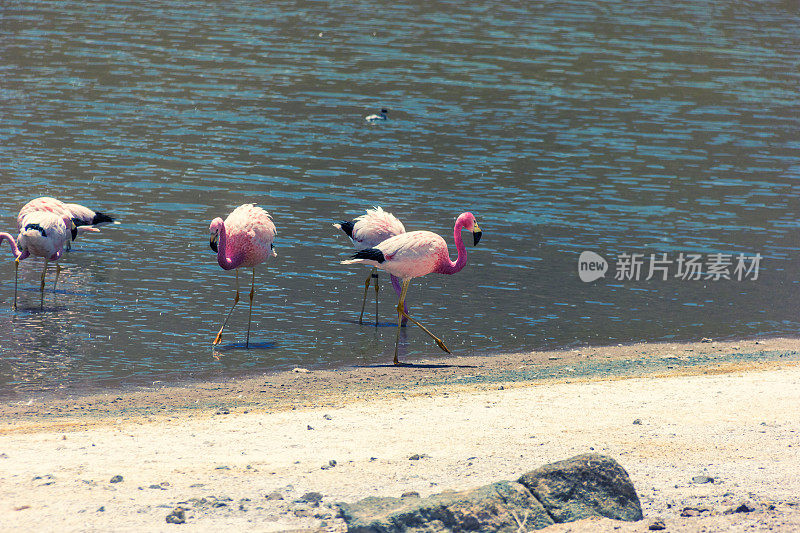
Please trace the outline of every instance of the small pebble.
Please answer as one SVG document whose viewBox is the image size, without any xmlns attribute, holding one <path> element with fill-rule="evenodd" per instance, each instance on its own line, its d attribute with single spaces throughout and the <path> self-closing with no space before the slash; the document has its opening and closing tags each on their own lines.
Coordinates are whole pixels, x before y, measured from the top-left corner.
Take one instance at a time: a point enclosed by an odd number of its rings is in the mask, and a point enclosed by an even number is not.
<svg viewBox="0 0 800 533">
<path fill-rule="evenodd" d="M 166 516 L 166 522 L 173 524 L 184 524 L 186 520 L 185 519 L 185 510 L 181 507 L 176 507 L 171 513 Z"/>
<path fill-rule="evenodd" d="M 748 502 L 741 502 L 737 507 L 733 507 L 723 512 L 724 514 L 747 513 L 755 511 L 755 507 Z"/>
<path fill-rule="evenodd" d="M 115 475 L 110 479 L 110 483 L 118 483 L 123 481 L 123 476 L 119 475 Z"/>
<path fill-rule="evenodd" d="M 318 506 L 322 499 L 323 499 L 323 495 L 319 492 L 306 492 L 300 499 L 301 502 L 310 503 L 313 505 Z"/>
<path fill-rule="evenodd" d="M 651 523 L 648 529 L 654 531 L 658 531 L 667 529 L 666 528 L 665 523 L 661 520 L 655 520 L 655 521 Z"/>
</svg>

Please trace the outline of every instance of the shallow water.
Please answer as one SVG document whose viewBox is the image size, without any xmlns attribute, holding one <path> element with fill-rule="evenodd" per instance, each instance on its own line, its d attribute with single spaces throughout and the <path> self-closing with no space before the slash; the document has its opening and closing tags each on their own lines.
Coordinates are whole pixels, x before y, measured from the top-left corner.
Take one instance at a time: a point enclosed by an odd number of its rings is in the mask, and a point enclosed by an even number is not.
<svg viewBox="0 0 800 533">
<path fill-rule="evenodd" d="M 48 194 L 118 215 L 122 224 L 80 238 L 64 259 L 57 294 L 49 292 L 39 310 L 40 260 L 21 263 L 20 309 L 12 312 L 13 264 L 8 254 L 0 265 L 1 395 L 27 395 L 41 391 L 208 378 L 285 368 L 390 362 L 394 345 L 393 290 L 382 279 L 380 327 L 356 324 L 368 268 L 338 265 L 350 252 L 350 242 L 330 225 L 377 204 L 401 217 L 407 228 L 435 230 L 452 243 L 452 222 L 461 211 L 474 212 L 485 234 L 457 276 L 432 275 L 411 283 L 410 310 L 460 354 L 639 341 L 795 334 L 800 328 L 796 306 L 798 239 L 800 16 L 791 2 L 549 2 L 521 8 L 503 2 L 394 4 L 313 2 L 238 3 L 232 6 L 209 2 L 9 2 L 0 13 L 0 176 L 5 194 L 0 203 L 0 230 L 14 232 L 16 211 L 30 198 Z M 251 349 L 243 350 L 250 271 L 241 272 L 244 299 L 232 316 L 221 351 L 210 344 L 234 296 L 234 273 L 221 271 L 208 247 L 208 223 L 246 201 L 259 204 L 274 215 L 278 258 L 258 268 Z M 682 280 L 671 264 L 668 279 L 634 280 L 615 280 L 616 259 L 623 253 L 659 254 L 762 254 L 757 280 Z M 589 249 L 610 262 L 605 278 L 585 283 L 578 278 L 578 256 Z M 401 339 L 401 359 L 441 353 L 420 330 L 410 328 Z M 388 107 L 388 122 L 368 125 L 363 116 Z"/>
</svg>

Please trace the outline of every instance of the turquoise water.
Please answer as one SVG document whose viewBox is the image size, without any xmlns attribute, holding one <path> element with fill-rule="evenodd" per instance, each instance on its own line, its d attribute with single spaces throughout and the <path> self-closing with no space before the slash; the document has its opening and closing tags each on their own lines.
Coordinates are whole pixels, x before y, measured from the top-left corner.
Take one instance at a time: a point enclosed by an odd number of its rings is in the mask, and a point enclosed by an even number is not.
<svg viewBox="0 0 800 533">
<path fill-rule="evenodd" d="M 230 376 L 301 366 L 389 363 L 394 350 L 393 290 L 382 281 L 380 327 L 357 325 L 367 268 L 341 265 L 351 244 L 330 225 L 379 204 L 401 218 L 409 230 L 429 229 L 452 241 L 452 222 L 462 210 L 474 212 L 485 234 L 462 272 L 453 276 L 432 275 L 411 283 L 410 312 L 444 339 L 456 354 L 466 354 L 641 341 L 798 334 L 798 193 L 800 170 L 800 15 L 790 2 L 550 2 L 521 7 L 493 1 L 469 6 L 459 2 L 391 3 L 261 2 L 8 2 L 0 12 L 0 222 L 0 231 L 14 232 L 16 211 L 31 197 L 50 195 L 116 214 L 123 224 L 81 237 L 63 260 L 58 292 L 39 309 L 40 260 L 21 264 L 20 309 L 12 311 L 13 263 L 5 245 L 0 250 L 0 395 Z M 210 344 L 234 296 L 234 274 L 220 270 L 208 245 L 209 221 L 248 201 L 262 206 L 275 217 L 278 258 L 258 269 L 251 350 L 243 349 L 248 307 L 239 303 L 219 351 Z M 615 259 L 622 253 L 762 255 L 757 280 L 615 279 Z M 589 249 L 610 261 L 606 277 L 586 284 L 578 278 L 578 256 Z M 441 354 L 421 331 L 410 328 L 401 339 L 401 359 Z M 362 118 L 388 107 L 388 122 L 368 125 Z"/>
</svg>

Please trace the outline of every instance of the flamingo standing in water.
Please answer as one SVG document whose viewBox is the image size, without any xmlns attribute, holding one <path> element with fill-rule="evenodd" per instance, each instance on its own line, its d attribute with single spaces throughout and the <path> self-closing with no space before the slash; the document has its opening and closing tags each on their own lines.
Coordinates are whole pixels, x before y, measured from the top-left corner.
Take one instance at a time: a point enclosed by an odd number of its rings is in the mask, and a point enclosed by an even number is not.
<svg viewBox="0 0 800 533">
<path fill-rule="evenodd" d="M 409 316 L 403 305 L 411 278 L 420 277 L 433 272 L 452 275 L 462 270 L 466 264 L 467 258 L 466 249 L 460 233 L 464 228 L 473 232 L 473 245 L 477 245 L 481 237 L 482 233 L 472 213 L 466 211 L 457 218 L 454 229 L 454 238 L 458 253 L 456 262 L 451 261 L 446 243 L 442 237 L 429 231 L 416 231 L 404 233 L 390 238 L 371 248 L 356 252 L 350 260 L 342 261 L 342 265 L 355 263 L 371 265 L 386 271 L 402 280 L 402 290 L 397 307 L 398 315 L 398 325 L 395 349 L 394 364 L 399 365 L 398 354 L 399 335 L 402 317 L 410 320 L 433 338 L 437 345 L 446 352 L 451 353 L 443 342 L 415 319 Z"/>
<path fill-rule="evenodd" d="M 77 229 L 77 232 L 73 233 L 71 240 L 75 240 L 77 234 L 87 232 L 98 232 L 97 226 L 110 223 L 119 224 L 112 217 L 104 213 L 98 212 L 79 204 L 69 203 L 65 203 L 51 197 L 40 197 L 26 203 L 19 213 L 17 218 L 18 228 L 22 228 L 22 219 L 27 215 L 36 211 L 48 211 L 60 216 L 68 215 Z M 70 239 L 66 244 L 67 251 L 71 248 Z"/>
<path fill-rule="evenodd" d="M 249 348 L 249 342 L 252 308 L 255 291 L 255 266 L 265 261 L 270 257 L 277 257 L 273 244 L 276 229 L 271 217 L 265 210 L 252 204 L 245 204 L 236 208 L 224 221 L 218 217 L 211 222 L 209 230 L 211 234 L 210 245 L 212 250 L 217 253 L 217 263 L 225 270 L 237 269 L 241 267 L 253 267 L 246 347 Z M 219 344 L 225 326 L 239 300 L 239 289 L 238 270 L 236 270 L 236 292 L 233 305 L 212 344 Z"/>
<path fill-rule="evenodd" d="M 386 239 L 404 233 L 405 229 L 401 221 L 392 214 L 385 211 L 379 206 L 372 209 L 368 209 L 365 214 L 355 218 L 351 221 L 344 221 L 332 225 L 343 231 L 352 241 L 357 251 L 373 248 Z M 379 287 L 378 270 L 374 267 L 366 280 L 361 312 L 359 319 L 359 324 L 363 324 L 363 317 L 368 290 L 372 279 L 374 279 L 376 298 L 375 304 L 376 310 L 376 328 L 378 324 L 378 299 Z M 398 278 L 391 274 L 390 278 L 392 285 L 399 297 L 401 290 Z"/>
<path fill-rule="evenodd" d="M 49 211 L 31 211 L 17 220 L 20 227 L 19 235 L 16 240 L 9 233 L 0 233 L 0 245 L 4 240 L 9 242 L 12 253 L 15 257 L 15 287 L 13 309 L 17 308 L 17 291 L 19 262 L 32 255 L 44 258 L 44 266 L 41 279 L 41 307 L 43 307 L 45 277 L 49 261 L 57 261 L 61 258 L 65 244 L 76 235 L 76 228 L 70 217 L 66 213 L 59 214 Z M 54 286 L 55 290 L 60 272 L 60 264 L 56 263 L 56 276 Z"/>
</svg>

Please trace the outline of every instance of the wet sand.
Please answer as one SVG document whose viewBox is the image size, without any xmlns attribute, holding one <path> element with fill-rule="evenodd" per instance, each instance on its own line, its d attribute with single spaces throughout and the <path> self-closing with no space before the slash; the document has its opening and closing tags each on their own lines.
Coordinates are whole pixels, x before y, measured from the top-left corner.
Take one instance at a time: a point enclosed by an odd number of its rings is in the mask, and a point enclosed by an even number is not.
<svg viewBox="0 0 800 533">
<path fill-rule="evenodd" d="M 547 531 L 645 531 L 660 518 L 670 531 L 800 530 L 800 339 L 769 339 L 716 342 L 645 344 L 466 358 L 431 359 L 400 367 L 386 365 L 308 372 L 303 369 L 239 380 L 152 387 L 72 397 L 27 398 L 0 402 L 0 515 L 4 530 L 94 531 L 229 530 L 342 530 L 331 504 L 376 495 L 398 496 L 411 490 L 424 496 L 450 489 L 463 489 L 516 477 L 543 464 L 590 451 L 611 455 L 627 469 L 642 501 L 646 519 L 633 525 L 603 520 L 554 526 Z M 185 508 L 186 524 L 179 526 L 165 521 L 175 507 Z M 753 511 L 724 514 L 744 504 Z"/>
</svg>

